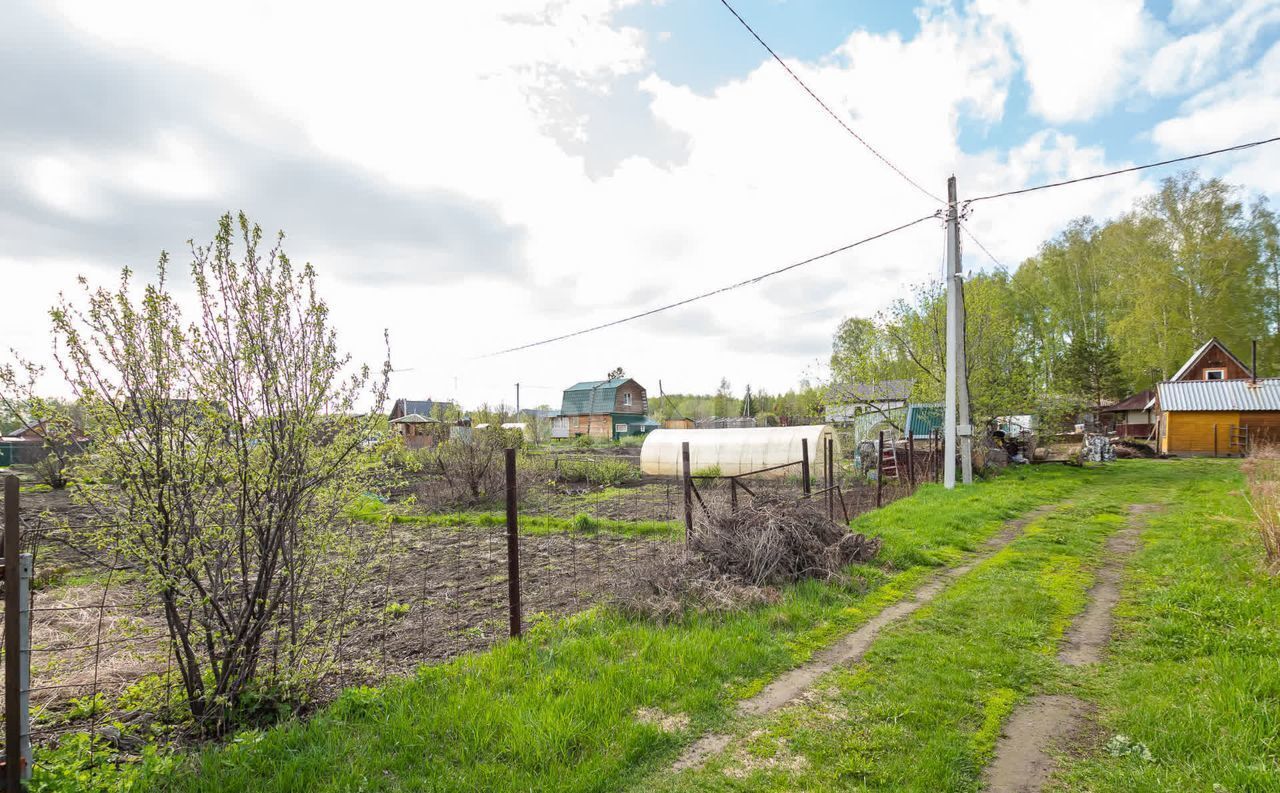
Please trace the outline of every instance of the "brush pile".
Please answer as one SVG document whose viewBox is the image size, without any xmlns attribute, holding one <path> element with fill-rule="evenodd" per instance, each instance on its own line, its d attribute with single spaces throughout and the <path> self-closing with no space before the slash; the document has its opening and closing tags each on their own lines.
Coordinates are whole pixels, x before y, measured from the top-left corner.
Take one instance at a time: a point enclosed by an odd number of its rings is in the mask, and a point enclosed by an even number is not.
<svg viewBox="0 0 1280 793">
<path fill-rule="evenodd" d="M 715 510 L 696 523 L 686 548 L 673 548 L 637 573 L 634 585 L 620 597 L 623 607 L 659 619 L 668 619 L 688 610 L 721 612 L 778 599 L 776 587 L 808 578 L 828 579 L 840 574 L 849 563 L 869 561 L 880 550 L 881 539 L 850 533 L 846 527 L 830 521 L 816 502 L 761 498 L 736 510 Z"/>
</svg>

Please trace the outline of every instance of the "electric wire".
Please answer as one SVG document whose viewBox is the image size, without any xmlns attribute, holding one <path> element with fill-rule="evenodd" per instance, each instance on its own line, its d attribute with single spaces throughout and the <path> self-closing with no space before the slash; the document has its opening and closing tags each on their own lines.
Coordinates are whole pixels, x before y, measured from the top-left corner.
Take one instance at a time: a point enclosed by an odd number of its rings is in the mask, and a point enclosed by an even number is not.
<svg viewBox="0 0 1280 793">
<path fill-rule="evenodd" d="M 1229 152 L 1239 151 L 1280 141 L 1280 136 L 1243 143 L 1232 146 L 1151 163 L 1134 166 L 1072 179 L 986 195 L 968 199 L 961 203 L 965 207 L 978 202 L 1022 194 L 1094 180 L 1192 160 Z"/>
<path fill-rule="evenodd" d="M 727 0 L 721 0 L 722 4 L 791 77 L 830 117 L 882 162 L 919 191 L 931 199 L 939 203 L 946 203 L 942 199 L 932 193 L 910 177 L 882 154 L 865 139 L 855 131 L 790 68 L 785 62 L 742 17 Z"/>
<path fill-rule="evenodd" d="M 489 358 L 561 341 L 647 317 L 733 290 L 758 283 L 764 280 L 852 249 L 941 216 L 938 211 L 842 246 L 732 284 L 721 287 L 668 304 L 625 317 L 557 336 L 489 353 L 478 357 Z"/>
</svg>

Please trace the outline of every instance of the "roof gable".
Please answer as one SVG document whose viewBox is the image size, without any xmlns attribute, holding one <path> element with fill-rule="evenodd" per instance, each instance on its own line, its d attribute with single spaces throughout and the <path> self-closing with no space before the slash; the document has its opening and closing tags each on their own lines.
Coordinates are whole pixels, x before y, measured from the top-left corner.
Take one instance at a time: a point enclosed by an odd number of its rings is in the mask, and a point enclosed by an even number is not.
<svg viewBox="0 0 1280 793">
<path fill-rule="evenodd" d="M 1197 349 L 1184 364 L 1173 376 L 1170 380 L 1175 382 L 1184 380 L 1187 375 L 1206 354 L 1215 349 L 1221 352 L 1245 371 L 1252 373 L 1251 369 L 1247 366 L 1214 336 Z"/>
</svg>

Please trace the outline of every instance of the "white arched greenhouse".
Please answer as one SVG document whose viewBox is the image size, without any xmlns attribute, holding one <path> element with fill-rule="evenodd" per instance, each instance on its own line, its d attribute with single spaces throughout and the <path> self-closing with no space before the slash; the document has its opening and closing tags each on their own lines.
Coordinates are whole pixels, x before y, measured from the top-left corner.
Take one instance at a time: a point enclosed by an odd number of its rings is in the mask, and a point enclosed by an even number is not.
<svg viewBox="0 0 1280 793">
<path fill-rule="evenodd" d="M 802 457 L 802 442 L 808 440 L 811 476 L 821 476 L 825 463 L 826 440 L 833 439 L 836 461 L 840 457 L 839 442 L 829 424 L 808 426 L 720 429 L 660 429 L 650 432 L 646 437 L 641 450 L 641 469 L 645 475 L 678 477 L 682 475 L 682 444 L 687 441 L 690 447 L 690 468 L 694 473 L 717 467 L 721 476 L 735 476 L 800 461 Z M 768 471 L 760 476 L 778 478 L 800 475 L 800 465 Z"/>
</svg>

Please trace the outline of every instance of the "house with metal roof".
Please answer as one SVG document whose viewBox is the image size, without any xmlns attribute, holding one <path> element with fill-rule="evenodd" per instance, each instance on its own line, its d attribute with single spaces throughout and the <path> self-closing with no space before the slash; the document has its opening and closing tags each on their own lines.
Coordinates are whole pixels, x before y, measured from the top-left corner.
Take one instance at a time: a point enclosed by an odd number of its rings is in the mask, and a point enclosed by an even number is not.
<svg viewBox="0 0 1280 793">
<path fill-rule="evenodd" d="M 1216 339 L 1210 339 L 1192 355 L 1171 381 L 1158 384 L 1150 406 L 1157 414 L 1159 449 L 1165 453 L 1218 456 L 1244 454 L 1251 443 L 1280 441 L 1280 378 L 1257 378 L 1253 371 Z"/>
<path fill-rule="evenodd" d="M 454 407 L 454 403 L 450 401 L 437 401 L 429 399 L 423 400 L 413 400 L 401 398 L 395 400 L 388 418 L 393 421 L 415 414 L 425 419 L 442 419 L 445 412 Z"/>
<path fill-rule="evenodd" d="M 644 434 L 660 424 L 647 416 L 648 406 L 646 389 L 631 378 L 617 378 L 608 380 L 578 382 L 564 390 L 559 417 L 553 418 L 552 437 L 575 437 L 585 435 L 616 440 L 626 435 Z"/>
</svg>

